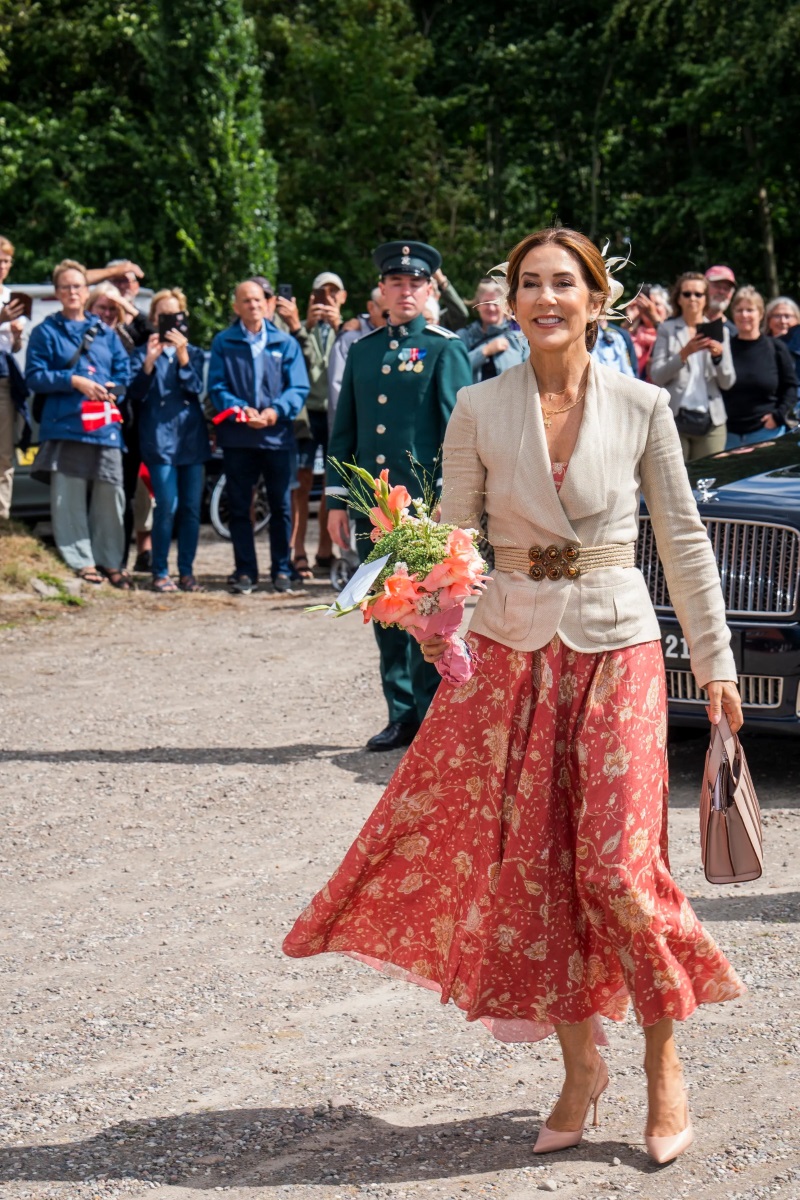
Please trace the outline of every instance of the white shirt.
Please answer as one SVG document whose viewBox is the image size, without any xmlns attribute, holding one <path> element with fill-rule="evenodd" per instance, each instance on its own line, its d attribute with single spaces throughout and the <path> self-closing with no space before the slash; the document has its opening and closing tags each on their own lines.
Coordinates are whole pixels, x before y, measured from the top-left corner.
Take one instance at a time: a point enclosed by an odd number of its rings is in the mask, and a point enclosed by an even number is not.
<svg viewBox="0 0 800 1200">
<path fill-rule="evenodd" d="M 11 329 L 10 322 L 6 322 L 0 325 L 0 353 L 8 353 L 12 352 L 14 339 L 13 331 Z M 4 307 L 10 300 L 11 293 L 9 288 L 4 284 L 0 286 L 0 308 Z"/>
<path fill-rule="evenodd" d="M 689 369 L 689 379 L 681 403 L 681 407 L 693 411 L 705 412 L 709 410 L 709 400 L 705 369 L 707 351 L 700 351 L 688 356 L 686 364 Z"/>
</svg>

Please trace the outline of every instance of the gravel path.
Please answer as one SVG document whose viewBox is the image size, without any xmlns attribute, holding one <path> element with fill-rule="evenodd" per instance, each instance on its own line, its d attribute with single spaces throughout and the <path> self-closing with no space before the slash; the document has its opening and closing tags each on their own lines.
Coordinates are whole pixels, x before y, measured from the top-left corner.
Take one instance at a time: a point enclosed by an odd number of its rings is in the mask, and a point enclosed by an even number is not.
<svg viewBox="0 0 800 1200">
<path fill-rule="evenodd" d="M 744 1001 L 702 1009 L 680 1032 L 697 1135 L 696 1148 L 671 1168 L 656 1169 L 643 1153 L 642 1038 L 633 1021 L 610 1030 L 611 1087 L 600 1107 L 601 1122 L 578 1150 L 535 1161 L 530 1146 L 560 1084 L 555 1043 L 506 1047 L 430 995 L 333 955 L 295 963 L 279 953 L 283 931 L 338 861 L 400 757 L 367 755 L 361 745 L 385 721 L 372 638 L 355 619 L 334 624 L 303 614 L 304 599 L 263 594 L 233 599 L 218 590 L 198 597 L 117 596 L 46 624 L 0 631 L 4 666 L 0 792 L 4 849 L 0 869 L 4 914 L 0 960 L 2 1064 L 0 1079 L 0 1194 L 4 1200 L 145 1197 L 155 1189 L 173 1200 L 217 1190 L 240 1200 L 467 1197 L 524 1200 L 540 1189 L 582 1200 L 800 1198 L 798 1011 L 800 1005 L 798 748 L 791 742 L 753 738 L 746 743 L 764 807 L 768 872 L 756 885 L 712 889 L 698 867 L 696 795 L 704 746 L 700 737 L 673 744 L 672 856 L 675 874 L 752 989 Z M 206 539 L 199 570 L 218 586 L 229 567 L 229 548 Z"/>
</svg>

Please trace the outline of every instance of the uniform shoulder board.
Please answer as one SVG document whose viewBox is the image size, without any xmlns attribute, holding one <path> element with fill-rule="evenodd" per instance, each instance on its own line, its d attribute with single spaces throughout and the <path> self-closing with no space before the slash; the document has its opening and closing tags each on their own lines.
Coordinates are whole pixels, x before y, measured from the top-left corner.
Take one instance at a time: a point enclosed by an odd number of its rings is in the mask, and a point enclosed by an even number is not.
<svg viewBox="0 0 800 1200">
<path fill-rule="evenodd" d="M 458 334 L 447 329 L 439 325 L 433 324 L 427 326 L 427 332 L 438 334 L 447 338 L 454 339 L 452 338 L 458 339 Z"/>
</svg>

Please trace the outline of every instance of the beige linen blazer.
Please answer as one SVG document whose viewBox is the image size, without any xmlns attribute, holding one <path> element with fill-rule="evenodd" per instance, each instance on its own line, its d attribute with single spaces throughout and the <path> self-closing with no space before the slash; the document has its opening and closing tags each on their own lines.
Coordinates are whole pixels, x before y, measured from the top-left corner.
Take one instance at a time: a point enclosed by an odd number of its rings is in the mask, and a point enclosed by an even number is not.
<svg viewBox="0 0 800 1200">
<path fill-rule="evenodd" d="M 717 564 L 690 487 L 667 391 L 621 374 L 591 360 L 580 434 L 559 493 L 551 471 L 536 377 L 529 360 L 496 378 L 461 389 L 444 441 L 442 521 L 476 529 L 485 510 L 491 545 L 527 550 L 530 546 L 573 543 L 586 547 L 634 543 L 638 535 L 640 494 L 645 496 L 673 605 L 690 648 L 692 669 L 700 687 L 712 680 L 737 680 Z M 515 649 L 528 652 L 545 646 L 556 633 L 574 650 L 595 653 L 658 639 L 661 634 L 645 581 L 638 568 L 611 567 L 588 571 L 576 580 L 534 581 L 524 571 L 496 572 L 473 613 L 470 629 Z"/>
</svg>

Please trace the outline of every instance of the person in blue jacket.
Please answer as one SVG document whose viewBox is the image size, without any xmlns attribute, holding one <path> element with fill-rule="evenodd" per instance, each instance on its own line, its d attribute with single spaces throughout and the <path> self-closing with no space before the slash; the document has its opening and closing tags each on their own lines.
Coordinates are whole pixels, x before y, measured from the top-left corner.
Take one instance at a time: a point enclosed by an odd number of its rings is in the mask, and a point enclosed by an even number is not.
<svg viewBox="0 0 800 1200">
<path fill-rule="evenodd" d="M 63 560 L 87 583 L 100 585 L 106 577 L 114 587 L 129 589 L 132 583 L 122 567 L 124 551 L 124 497 L 122 459 L 124 447 L 117 401 L 124 395 L 130 372 L 128 355 L 115 331 L 84 312 L 89 295 L 85 268 L 73 260 L 64 260 L 54 269 L 52 282 L 63 309 L 34 328 L 27 347 L 25 381 L 41 407 L 39 437 L 42 444 L 36 459 L 35 474 L 50 479 L 53 534 Z M 91 498 L 87 509 L 87 498 L 91 484 Z"/>
<path fill-rule="evenodd" d="M 277 592 L 293 591 L 290 556 L 291 516 L 290 493 L 294 444 L 293 423 L 310 388 L 302 351 L 297 340 L 272 325 L 276 296 L 268 298 L 260 285 L 250 279 L 236 287 L 233 308 L 238 320 L 216 335 L 212 342 L 208 384 L 210 401 L 220 414 L 232 410 L 217 427 L 219 443 L 223 450 L 235 568 L 227 583 L 231 593 L 250 594 L 258 583 L 258 568 L 251 516 L 252 493 L 261 475 L 264 479 L 271 513 L 269 527 L 272 584 Z"/>
<path fill-rule="evenodd" d="M 516 329 L 512 328 L 505 310 L 502 290 L 494 279 L 485 276 L 478 285 L 472 305 L 477 311 L 478 319 L 456 332 L 467 349 L 474 384 L 498 376 L 506 370 L 527 360 L 529 353 L 528 340 Z"/>
<path fill-rule="evenodd" d="M 153 590 L 160 592 L 195 592 L 203 590 L 194 575 L 193 567 L 198 543 L 205 469 L 211 451 L 201 399 L 205 358 L 203 351 L 192 345 L 178 327 L 167 330 L 162 343 L 158 332 L 151 334 L 146 345 L 136 350 L 131 361 L 133 376 L 127 395 L 136 408 L 142 459 L 148 469 L 156 503 L 152 533 L 152 564 Z M 188 314 L 187 298 L 179 288 L 157 291 L 152 300 L 149 315 L 150 326 L 157 329 L 160 315 Z M 177 587 L 169 575 L 168 556 L 176 518 L 179 580 Z"/>
</svg>

